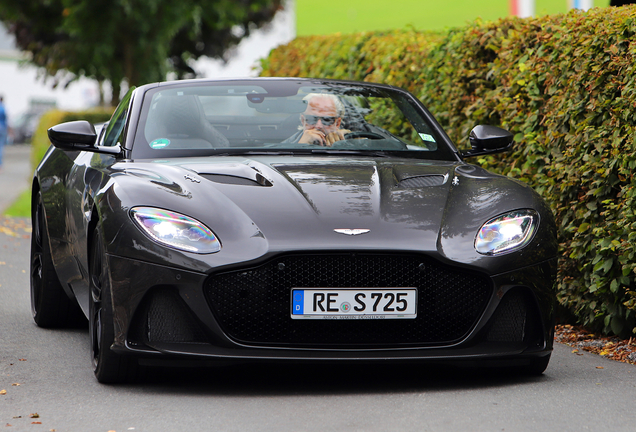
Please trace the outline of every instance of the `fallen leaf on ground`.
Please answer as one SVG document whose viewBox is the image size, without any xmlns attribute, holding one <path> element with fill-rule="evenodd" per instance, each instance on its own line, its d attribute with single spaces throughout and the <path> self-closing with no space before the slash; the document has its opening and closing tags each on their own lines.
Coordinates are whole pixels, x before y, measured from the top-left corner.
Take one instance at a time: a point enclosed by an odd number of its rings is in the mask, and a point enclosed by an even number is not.
<svg viewBox="0 0 636 432">
<path fill-rule="evenodd" d="M 22 384 L 18 383 L 13 383 L 12 386 L 19 386 Z"/>
<path fill-rule="evenodd" d="M 7 391 L 3 389 L 4 390 L 0 390 L 0 395 L 6 395 L 7 393 Z"/>
<path fill-rule="evenodd" d="M 40 418 L 39 414 L 37 413 L 33 413 L 28 417 L 33 418 Z"/>
<path fill-rule="evenodd" d="M 38 421 L 35 421 L 31 422 L 31 424 L 42 424 L 42 422 Z"/>
<path fill-rule="evenodd" d="M 21 361 L 27 361 L 27 359 L 25 358 L 21 358 L 17 360 Z"/>
<path fill-rule="evenodd" d="M 604 367 L 602 366 L 597 366 L 596 369 L 604 369 Z"/>
<path fill-rule="evenodd" d="M 598 355 L 602 355 L 604 358 L 627 363 L 636 364 L 636 344 L 632 338 L 628 339 L 621 339 L 615 336 L 604 336 L 593 333 L 581 326 L 566 325 L 556 325 L 555 342 L 565 344 L 577 350 L 590 352 Z M 582 355 L 580 352 L 575 354 Z"/>
</svg>

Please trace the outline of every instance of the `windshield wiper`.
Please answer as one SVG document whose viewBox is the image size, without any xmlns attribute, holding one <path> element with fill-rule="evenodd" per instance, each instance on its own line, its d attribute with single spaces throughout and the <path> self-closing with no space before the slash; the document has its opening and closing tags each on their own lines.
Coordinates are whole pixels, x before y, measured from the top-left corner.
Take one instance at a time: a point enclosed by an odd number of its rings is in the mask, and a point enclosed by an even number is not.
<svg viewBox="0 0 636 432">
<path fill-rule="evenodd" d="M 386 151 L 374 150 L 346 150 L 323 148 L 318 149 L 314 148 L 303 149 L 291 149 L 279 150 L 275 149 L 267 150 L 264 149 L 260 150 L 235 149 L 214 153 L 214 156 L 223 156 L 246 155 L 254 156 L 263 155 L 265 156 L 270 155 L 278 156 L 276 155 L 336 155 L 343 156 L 350 155 L 376 157 L 388 157 L 392 156 Z"/>
<path fill-rule="evenodd" d="M 234 150 L 224 151 L 218 153 L 214 153 L 214 156 L 223 156 L 246 155 L 292 155 L 297 154 L 303 152 L 305 152 L 301 154 L 311 154 L 309 151 L 303 150 L 298 151 L 294 150 L 243 150 L 238 149 Z"/>
<path fill-rule="evenodd" d="M 317 154 L 340 155 L 356 155 L 378 157 L 391 157 L 391 155 L 385 151 L 377 150 L 349 150 L 327 149 L 312 149 L 310 154 Z"/>
</svg>

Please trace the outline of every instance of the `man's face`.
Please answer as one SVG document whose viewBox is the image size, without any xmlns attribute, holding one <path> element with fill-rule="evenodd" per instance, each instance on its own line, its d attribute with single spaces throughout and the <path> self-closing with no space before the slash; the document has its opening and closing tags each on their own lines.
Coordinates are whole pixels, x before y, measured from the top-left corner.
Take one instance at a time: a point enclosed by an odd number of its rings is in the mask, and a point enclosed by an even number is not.
<svg viewBox="0 0 636 432">
<path fill-rule="evenodd" d="M 326 97 L 315 96 L 309 100 L 307 108 L 302 116 L 302 122 L 305 130 L 314 129 L 322 131 L 325 135 L 338 130 L 342 120 L 337 115 L 337 110 L 332 100 Z"/>
</svg>

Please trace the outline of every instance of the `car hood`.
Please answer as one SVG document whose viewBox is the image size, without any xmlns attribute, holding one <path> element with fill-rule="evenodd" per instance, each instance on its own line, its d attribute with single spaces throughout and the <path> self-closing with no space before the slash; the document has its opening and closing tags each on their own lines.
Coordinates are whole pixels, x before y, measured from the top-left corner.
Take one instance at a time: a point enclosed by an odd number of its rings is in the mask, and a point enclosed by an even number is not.
<svg viewBox="0 0 636 432">
<path fill-rule="evenodd" d="M 207 224 L 221 240 L 224 249 L 213 258 L 218 265 L 257 258 L 268 254 L 291 250 L 318 251 L 343 250 L 370 250 L 424 252 L 441 260 L 483 268 L 484 257 L 474 250 L 474 239 L 481 225 L 489 219 L 510 210 L 543 207 L 543 202 L 531 189 L 520 183 L 461 162 L 443 162 L 399 158 L 264 156 L 247 157 L 226 156 L 222 157 L 127 163 L 124 170 L 128 176 L 150 181 L 154 186 L 144 193 L 144 203 L 180 212 L 196 218 Z"/>
</svg>

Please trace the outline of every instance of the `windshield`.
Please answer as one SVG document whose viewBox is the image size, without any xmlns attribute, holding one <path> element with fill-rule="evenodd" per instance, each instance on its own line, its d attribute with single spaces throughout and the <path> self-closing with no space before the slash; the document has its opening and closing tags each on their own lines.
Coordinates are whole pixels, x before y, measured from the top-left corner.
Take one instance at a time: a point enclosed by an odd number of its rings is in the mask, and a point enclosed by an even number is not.
<svg viewBox="0 0 636 432">
<path fill-rule="evenodd" d="M 172 85 L 151 89 L 145 95 L 133 151 L 133 158 L 159 158 L 222 154 L 259 153 L 331 153 L 398 152 L 404 155 L 416 153 L 416 157 L 431 159 L 455 160 L 455 155 L 408 93 L 385 88 L 363 85 L 295 80 L 252 80 L 207 82 L 178 86 Z"/>
</svg>

